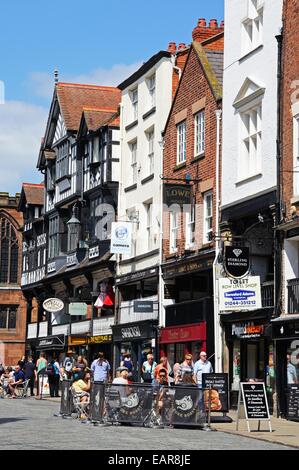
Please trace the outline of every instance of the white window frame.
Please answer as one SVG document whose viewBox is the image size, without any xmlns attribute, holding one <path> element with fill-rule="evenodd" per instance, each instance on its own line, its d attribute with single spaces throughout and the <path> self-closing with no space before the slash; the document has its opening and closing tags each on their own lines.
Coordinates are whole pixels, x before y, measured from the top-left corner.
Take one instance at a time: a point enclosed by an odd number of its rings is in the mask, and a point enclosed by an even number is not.
<svg viewBox="0 0 299 470">
<path fill-rule="evenodd" d="M 205 150 L 205 110 L 200 111 L 194 115 L 194 157 L 204 154 Z"/>
<path fill-rule="evenodd" d="M 183 163 L 186 162 L 186 119 L 178 124 L 177 125 L 177 163 L 178 165 Z"/>
<path fill-rule="evenodd" d="M 242 48 L 243 56 L 247 54 L 258 47 L 263 44 L 263 3 L 258 0 L 248 0 L 248 10 L 247 17 L 243 19 L 242 24 Z"/>
<path fill-rule="evenodd" d="M 150 102 L 150 108 L 153 108 L 156 104 L 156 75 L 155 73 L 148 77 L 147 82 L 149 92 Z"/>
<path fill-rule="evenodd" d="M 185 247 L 186 249 L 194 247 L 195 243 L 195 204 L 191 204 L 190 208 L 191 209 L 186 212 L 186 228 L 185 243 Z"/>
<path fill-rule="evenodd" d="M 154 138 L 155 134 L 154 132 L 154 128 L 153 128 L 149 131 L 147 131 L 148 149 L 148 175 L 150 175 L 154 174 Z"/>
<path fill-rule="evenodd" d="M 135 121 L 138 119 L 138 87 L 137 87 L 133 89 L 132 89 L 130 93 L 131 100 L 132 104 L 132 120 Z"/>
<path fill-rule="evenodd" d="M 146 221 L 147 241 L 147 247 L 149 251 L 153 249 L 153 245 L 152 228 L 152 222 L 153 224 L 152 216 L 153 206 L 152 201 L 145 203 L 146 215 Z"/>
<path fill-rule="evenodd" d="M 239 113 L 240 123 L 240 149 L 239 156 L 240 160 L 238 166 L 238 181 L 242 181 L 255 176 L 261 173 L 262 161 L 262 101 L 253 103 L 245 109 L 240 109 Z"/>
<path fill-rule="evenodd" d="M 177 246 L 179 227 L 179 212 L 175 210 L 171 211 L 170 212 L 170 230 L 169 245 L 170 253 L 175 253 L 178 249 L 178 244 Z"/>
<path fill-rule="evenodd" d="M 213 191 L 207 191 L 204 195 L 204 225 L 203 242 L 206 243 L 212 242 L 211 241 L 210 237 L 209 239 L 209 234 L 214 232 L 213 231 Z M 209 201 L 211 201 L 211 204 L 209 204 Z"/>
<path fill-rule="evenodd" d="M 131 155 L 131 176 L 132 184 L 137 184 L 137 140 L 133 141 L 134 142 L 129 143 Z"/>
</svg>

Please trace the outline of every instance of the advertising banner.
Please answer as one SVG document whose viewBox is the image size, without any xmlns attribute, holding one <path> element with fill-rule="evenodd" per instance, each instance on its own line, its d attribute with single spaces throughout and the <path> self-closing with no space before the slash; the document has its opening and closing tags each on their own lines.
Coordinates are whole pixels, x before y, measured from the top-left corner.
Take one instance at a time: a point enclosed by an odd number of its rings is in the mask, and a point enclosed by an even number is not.
<svg viewBox="0 0 299 470">
<path fill-rule="evenodd" d="M 229 311 L 252 310 L 260 309 L 262 307 L 261 300 L 260 276 L 254 276 L 241 279 L 223 278 L 219 278 L 219 311 Z"/>
<path fill-rule="evenodd" d="M 132 223 L 126 222 L 113 222 L 111 225 L 111 239 L 110 252 L 113 253 L 124 254 L 131 255 L 132 237 Z"/>
<path fill-rule="evenodd" d="M 229 411 L 228 383 L 228 373 L 202 373 L 202 384 L 203 388 L 208 390 L 204 391 L 204 398 L 206 409 L 208 409 L 209 401 L 209 392 L 211 395 L 211 411 L 214 412 L 214 411 L 227 412 Z M 211 393 L 209 390 L 211 386 Z"/>
</svg>

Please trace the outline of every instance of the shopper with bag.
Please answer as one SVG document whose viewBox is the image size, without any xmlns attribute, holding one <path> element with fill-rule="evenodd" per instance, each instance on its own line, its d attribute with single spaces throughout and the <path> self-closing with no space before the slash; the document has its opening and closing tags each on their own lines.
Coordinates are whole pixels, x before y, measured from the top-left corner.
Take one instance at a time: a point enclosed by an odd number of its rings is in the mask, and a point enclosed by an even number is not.
<svg viewBox="0 0 299 470">
<path fill-rule="evenodd" d="M 157 364 L 154 360 L 154 358 L 152 354 L 148 354 L 147 357 L 147 361 L 144 362 L 142 366 L 142 374 L 143 382 L 148 383 L 153 383 L 154 381 L 154 371 Z"/>
</svg>

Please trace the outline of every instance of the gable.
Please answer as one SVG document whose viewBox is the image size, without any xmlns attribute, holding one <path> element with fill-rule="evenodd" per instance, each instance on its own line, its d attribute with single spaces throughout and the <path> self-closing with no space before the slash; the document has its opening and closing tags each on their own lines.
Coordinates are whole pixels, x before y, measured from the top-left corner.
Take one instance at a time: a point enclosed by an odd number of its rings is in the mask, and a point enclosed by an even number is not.
<svg viewBox="0 0 299 470">
<path fill-rule="evenodd" d="M 59 111 L 58 121 L 57 119 L 56 127 L 52 144 L 54 144 L 61 139 L 66 136 L 67 132 L 63 118 L 60 112 Z"/>
<path fill-rule="evenodd" d="M 243 106 L 257 98 L 262 96 L 263 95 L 265 91 L 265 87 L 263 87 L 258 84 L 248 77 L 247 77 L 244 82 L 239 91 L 232 105 L 236 108 Z"/>
</svg>

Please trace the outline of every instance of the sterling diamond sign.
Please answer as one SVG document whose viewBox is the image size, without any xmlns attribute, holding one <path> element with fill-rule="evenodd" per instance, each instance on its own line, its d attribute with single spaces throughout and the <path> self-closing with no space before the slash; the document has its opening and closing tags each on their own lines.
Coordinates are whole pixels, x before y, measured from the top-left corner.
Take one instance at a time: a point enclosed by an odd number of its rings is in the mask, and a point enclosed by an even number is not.
<svg viewBox="0 0 299 470">
<path fill-rule="evenodd" d="M 261 301 L 260 276 L 253 276 L 240 279 L 223 278 L 219 279 L 219 311 L 229 311 L 252 310 L 261 308 Z"/>
<path fill-rule="evenodd" d="M 248 273 L 249 269 L 249 248 L 247 247 L 225 246 L 225 250 L 224 265 L 226 271 L 228 275 L 235 278 L 239 278 L 243 277 Z"/>
</svg>

